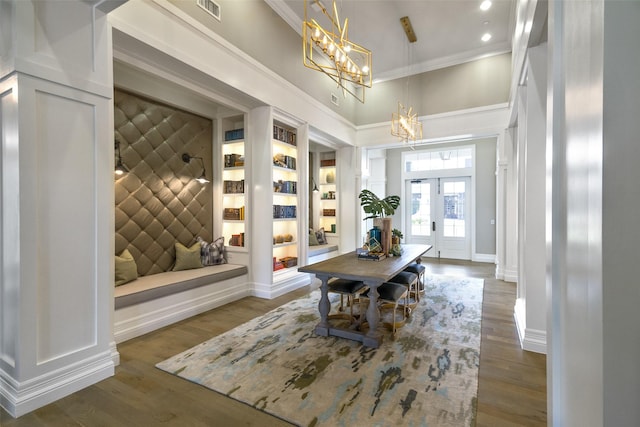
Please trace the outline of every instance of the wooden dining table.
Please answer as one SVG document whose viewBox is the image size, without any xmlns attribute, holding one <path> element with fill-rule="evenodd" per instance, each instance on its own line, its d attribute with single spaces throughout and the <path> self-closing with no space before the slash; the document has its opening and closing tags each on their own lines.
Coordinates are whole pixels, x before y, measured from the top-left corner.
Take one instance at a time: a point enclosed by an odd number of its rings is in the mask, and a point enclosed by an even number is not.
<svg viewBox="0 0 640 427">
<path fill-rule="evenodd" d="M 312 264 L 300 267 L 297 271 L 315 274 L 321 281 L 321 298 L 318 306 L 320 315 L 320 320 L 315 329 L 315 333 L 322 336 L 337 336 L 362 342 L 365 346 L 378 348 L 382 341 L 382 336 L 378 330 L 379 314 L 377 309 L 378 287 L 383 283 L 388 281 L 432 248 L 432 245 L 412 244 L 403 244 L 401 256 L 388 257 L 378 261 L 366 260 L 359 259 L 355 251 Z M 331 278 L 337 278 L 361 281 L 370 288 L 369 295 L 370 302 L 365 316 L 369 326 L 367 333 L 351 328 L 342 328 L 330 325 L 328 317 L 331 306 L 328 295 L 328 283 Z"/>
</svg>

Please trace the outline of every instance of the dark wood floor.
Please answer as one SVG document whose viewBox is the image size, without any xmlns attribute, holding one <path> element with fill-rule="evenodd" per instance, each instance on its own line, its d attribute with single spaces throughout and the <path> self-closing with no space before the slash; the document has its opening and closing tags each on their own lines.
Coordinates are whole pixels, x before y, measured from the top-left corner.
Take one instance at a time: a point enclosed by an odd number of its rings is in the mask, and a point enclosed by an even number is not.
<svg viewBox="0 0 640 427">
<path fill-rule="evenodd" d="M 0 409 L 0 425 L 4 427 L 73 426 L 256 426 L 288 426 L 289 424 L 197 385 L 155 369 L 156 363 L 249 320 L 308 292 L 302 289 L 273 300 L 265 300 L 249 297 L 118 345 L 122 363 L 117 367 L 115 376 L 14 420 L 4 411 Z M 479 381 L 477 426 L 546 426 L 546 357 L 542 355 L 520 350 L 513 317 L 516 285 L 493 279 L 495 266 L 490 264 L 437 260 L 427 262 L 431 273 L 485 278 Z"/>
</svg>

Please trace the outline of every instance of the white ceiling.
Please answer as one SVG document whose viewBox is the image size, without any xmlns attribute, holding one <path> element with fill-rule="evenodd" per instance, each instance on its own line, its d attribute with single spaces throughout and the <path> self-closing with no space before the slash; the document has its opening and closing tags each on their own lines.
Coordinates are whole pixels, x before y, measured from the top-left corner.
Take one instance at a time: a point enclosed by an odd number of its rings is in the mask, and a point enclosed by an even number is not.
<svg viewBox="0 0 640 427">
<path fill-rule="evenodd" d="M 479 10 L 482 0 L 335 0 L 341 24 L 348 18 L 348 39 L 372 51 L 374 81 L 383 81 L 466 62 L 487 56 L 511 51 L 511 41 L 515 20 L 515 0 L 492 0 L 492 6 L 486 11 Z M 264 0 L 290 25 L 300 34 L 304 17 L 304 0 Z M 415 43 L 410 44 L 399 21 L 402 16 L 409 16 L 417 39 Z M 315 18 L 320 25 L 330 29 L 330 22 L 321 12 L 317 12 L 310 6 L 313 1 L 309 0 L 308 16 Z M 331 0 L 320 0 L 330 14 L 334 8 Z M 485 32 L 493 35 L 489 42 L 481 42 L 481 37 Z"/>
</svg>

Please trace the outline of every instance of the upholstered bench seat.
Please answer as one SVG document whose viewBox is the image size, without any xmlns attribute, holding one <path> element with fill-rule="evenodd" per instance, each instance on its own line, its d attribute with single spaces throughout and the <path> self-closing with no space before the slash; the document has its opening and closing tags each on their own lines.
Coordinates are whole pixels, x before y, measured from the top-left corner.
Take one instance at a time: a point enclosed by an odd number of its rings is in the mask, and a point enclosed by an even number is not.
<svg viewBox="0 0 640 427">
<path fill-rule="evenodd" d="M 338 251 L 338 245 L 324 244 L 326 245 L 319 245 L 309 246 L 308 254 L 309 258 L 315 257 L 320 255 L 329 253 L 330 252 Z"/>
<path fill-rule="evenodd" d="M 117 309 L 183 291 L 247 274 L 248 270 L 245 265 L 221 264 L 188 270 L 166 272 L 140 277 L 133 281 L 115 288 L 115 308 Z"/>
</svg>

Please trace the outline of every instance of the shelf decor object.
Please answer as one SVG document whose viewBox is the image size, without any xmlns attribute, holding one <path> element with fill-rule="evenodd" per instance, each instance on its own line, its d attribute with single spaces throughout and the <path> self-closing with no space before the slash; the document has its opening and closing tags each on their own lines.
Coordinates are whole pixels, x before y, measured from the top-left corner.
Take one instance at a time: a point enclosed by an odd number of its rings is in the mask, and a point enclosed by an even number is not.
<svg viewBox="0 0 640 427">
<path fill-rule="evenodd" d="M 344 22 L 344 26 L 340 21 L 335 0 L 333 2 L 333 15 L 330 15 L 319 0 L 311 0 L 313 9 L 321 11 L 329 21 L 331 27 L 325 30 L 315 19 L 308 17 L 308 6 L 309 0 L 305 0 L 304 7 L 303 38 L 303 64 L 307 67 L 324 73 L 337 83 L 338 87 L 342 89 L 344 97 L 347 92 L 363 103 L 365 98 L 365 88 L 372 88 L 372 58 L 371 51 L 353 42 L 348 39 L 348 18 Z"/>
</svg>

